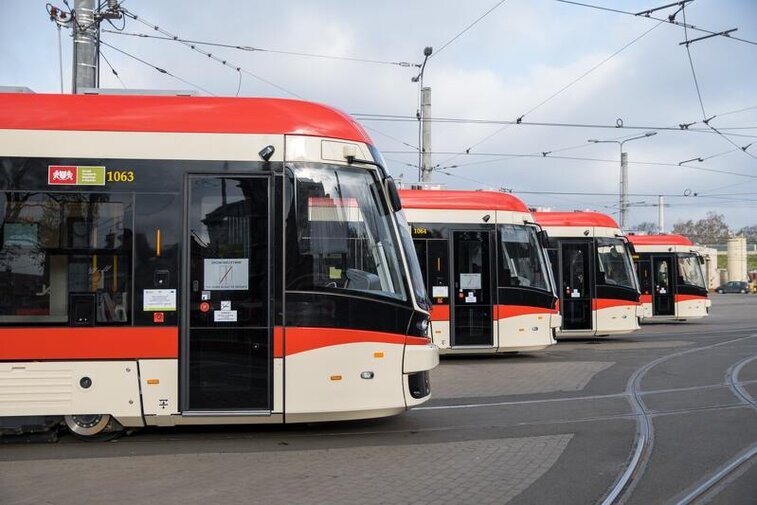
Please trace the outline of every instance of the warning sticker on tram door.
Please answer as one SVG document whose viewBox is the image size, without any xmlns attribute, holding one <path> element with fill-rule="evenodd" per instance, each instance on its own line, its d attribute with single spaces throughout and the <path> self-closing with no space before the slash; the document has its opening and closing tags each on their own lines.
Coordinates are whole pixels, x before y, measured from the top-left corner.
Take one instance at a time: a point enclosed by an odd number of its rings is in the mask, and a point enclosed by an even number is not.
<svg viewBox="0 0 757 505">
<path fill-rule="evenodd" d="M 231 301 L 221 301 L 220 304 L 221 310 L 214 311 L 214 322 L 237 322 L 237 311 L 231 309 Z"/>
</svg>

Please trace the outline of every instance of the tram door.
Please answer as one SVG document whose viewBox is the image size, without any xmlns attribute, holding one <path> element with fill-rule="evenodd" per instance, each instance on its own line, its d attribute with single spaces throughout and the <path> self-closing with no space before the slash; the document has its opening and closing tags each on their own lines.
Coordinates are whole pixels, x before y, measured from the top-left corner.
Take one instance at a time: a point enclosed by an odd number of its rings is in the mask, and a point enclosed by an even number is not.
<svg viewBox="0 0 757 505">
<path fill-rule="evenodd" d="M 453 280 L 454 292 L 450 298 L 451 335 L 450 340 L 452 346 L 493 346 L 493 318 L 490 249 L 490 231 L 453 231 L 452 235 L 453 243 Z"/>
<path fill-rule="evenodd" d="M 652 264 L 650 260 L 644 259 L 640 259 L 634 263 L 636 269 L 641 291 L 641 295 L 649 296 L 652 297 L 653 286 L 652 269 Z"/>
<path fill-rule="evenodd" d="M 654 285 L 653 306 L 653 315 L 675 315 L 675 309 L 673 287 L 673 270 L 675 267 L 672 256 L 652 256 L 652 265 Z"/>
<path fill-rule="evenodd" d="M 188 270 L 184 298 L 188 304 L 182 347 L 182 410 L 201 412 L 270 411 L 271 352 L 269 267 L 270 263 L 269 181 L 267 177 L 189 176 L 188 225 L 186 241 L 189 251 Z"/>
<path fill-rule="evenodd" d="M 593 328 L 591 277 L 591 254 L 592 244 L 588 242 L 561 242 L 561 268 L 562 286 L 560 303 L 562 308 L 563 330 L 589 330 Z"/>
</svg>

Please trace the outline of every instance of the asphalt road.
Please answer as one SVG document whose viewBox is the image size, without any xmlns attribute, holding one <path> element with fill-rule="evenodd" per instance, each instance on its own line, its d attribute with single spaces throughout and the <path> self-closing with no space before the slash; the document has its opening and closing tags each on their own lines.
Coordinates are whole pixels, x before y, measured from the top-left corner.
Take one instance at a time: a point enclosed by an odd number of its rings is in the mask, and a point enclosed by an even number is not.
<svg viewBox="0 0 757 505">
<path fill-rule="evenodd" d="M 562 341 L 547 351 L 516 356 L 445 358 L 432 375 L 433 399 L 422 407 L 386 420 L 286 427 L 211 427 L 143 430 L 109 443 L 85 443 L 63 436 L 58 443 L 0 444 L 0 504 L 177 503 L 345 504 L 404 503 L 496 504 L 679 503 L 757 504 L 757 327 L 757 295 L 713 295 L 712 315 L 701 321 L 648 325 L 635 334 L 619 337 Z"/>
</svg>

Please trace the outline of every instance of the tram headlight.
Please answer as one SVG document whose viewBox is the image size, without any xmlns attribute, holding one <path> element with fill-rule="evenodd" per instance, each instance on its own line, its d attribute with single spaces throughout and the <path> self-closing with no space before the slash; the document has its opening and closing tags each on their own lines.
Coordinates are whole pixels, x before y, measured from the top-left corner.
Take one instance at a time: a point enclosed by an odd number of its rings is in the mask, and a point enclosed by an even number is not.
<svg viewBox="0 0 757 505">
<path fill-rule="evenodd" d="M 429 323 L 428 319 L 423 318 L 425 319 L 421 319 L 418 323 L 418 327 L 422 334 L 427 335 L 429 327 Z"/>
</svg>

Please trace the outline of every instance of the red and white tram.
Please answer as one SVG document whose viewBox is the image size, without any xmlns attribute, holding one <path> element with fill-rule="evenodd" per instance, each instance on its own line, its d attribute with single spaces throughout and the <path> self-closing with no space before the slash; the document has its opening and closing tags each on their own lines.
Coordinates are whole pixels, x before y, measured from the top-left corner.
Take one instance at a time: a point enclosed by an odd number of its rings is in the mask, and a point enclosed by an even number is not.
<svg viewBox="0 0 757 505">
<path fill-rule="evenodd" d="M 634 258 L 641 289 L 641 300 L 644 310 L 643 321 L 699 319 L 708 316 L 711 301 L 708 297 L 706 278 L 702 268 L 706 261 L 700 253 L 701 248 L 695 245 L 685 236 L 673 234 L 628 236 L 636 251 Z"/>
<path fill-rule="evenodd" d="M 627 240 L 614 220 L 605 214 L 593 212 L 535 212 L 534 216 L 537 222 L 542 225 L 549 235 L 548 252 L 558 285 L 562 323 L 558 336 L 597 336 L 624 334 L 638 330 L 641 314 L 638 285 Z"/>
<path fill-rule="evenodd" d="M 438 364 L 438 351 L 427 336 L 429 309 L 409 234 L 398 223 L 399 198 L 381 158 L 363 129 L 347 115 L 325 106 L 296 100 L 159 96 L 95 96 L 0 94 L 0 422 L 7 426 L 28 417 L 62 416 L 70 429 L 81 436 L 97 437 L 115 429 L 153 425 L 308 422 L 380 417 L 396 414 L 429 399 L 428 371 Z"/>
<path fill-rule="evenodd" d="M 554 284 L 542 243 L 543 236 L 524 203 L 512 195 L 488 191 L 400 190 L 404 213 L 409 222 L 427 289 L 432 301 L 432 338 L 442 353 L 516 352 L 543 349 L 555 343 L 554 330 L 560 323 Z"/>
</svg>

